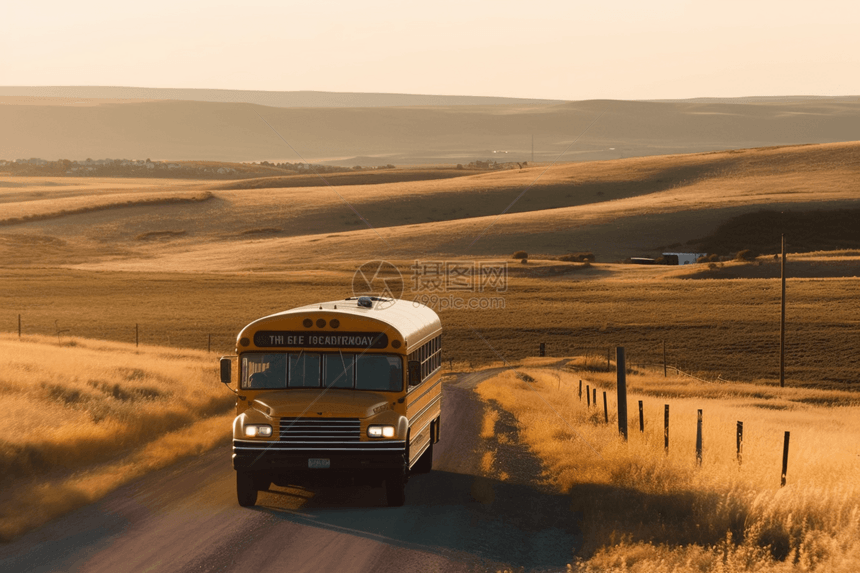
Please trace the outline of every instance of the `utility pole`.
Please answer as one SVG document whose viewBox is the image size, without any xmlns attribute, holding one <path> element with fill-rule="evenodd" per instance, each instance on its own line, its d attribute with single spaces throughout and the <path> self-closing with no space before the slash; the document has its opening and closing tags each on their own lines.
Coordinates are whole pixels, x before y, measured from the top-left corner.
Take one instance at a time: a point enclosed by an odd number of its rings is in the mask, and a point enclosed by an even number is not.
<svg viewBox="0 0 860 573">
<path fill-rule="evenodd" d="M 531 146 L 531 162 L 534 163 L 534 136 L 532 133 Z"/>
<path fill-rule="evenodd" d="M 780 387 L 785 387 L 785 326 L 786 286 L 785 266 L 786 262 L 785 234 L 782 234 L 781 241 L 781 310 L 780 333 L 780 372 L 779 377 Z"/>
</svg>

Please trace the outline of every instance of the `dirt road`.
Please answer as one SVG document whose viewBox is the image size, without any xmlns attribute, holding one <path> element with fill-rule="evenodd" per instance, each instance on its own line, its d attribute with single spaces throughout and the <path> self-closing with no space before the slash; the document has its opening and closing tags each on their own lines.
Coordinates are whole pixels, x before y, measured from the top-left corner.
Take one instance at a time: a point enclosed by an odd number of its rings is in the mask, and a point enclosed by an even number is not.
<svg viewBox="0 0 860 573">
<path fill-rule="evenodd" d="M 74 512 L 0 548 L 0 571 L 160 572 L 265 571 L 490 571 L 522 567 L 528 570 L 564 570 L 579 535 L 568 497 L 555 495 L 531 484 L 535 476 L 515 475 L 503 482 L 483 477 L 480 468 L 484 446 L 479 434 L 483 406 L 470 388 L 493 372 L 463 375 L 443 387 L 442 440 L 434 451 L 434 472 L 410 478 L 405 507 L 387 508 L 383 489 L 366 487 L 273 488 L 260 494 L 257 507 L 245 510 L 237 505 L 229 444 L 151 475 L 108 494 L 102 501 Z"/>
</svg>

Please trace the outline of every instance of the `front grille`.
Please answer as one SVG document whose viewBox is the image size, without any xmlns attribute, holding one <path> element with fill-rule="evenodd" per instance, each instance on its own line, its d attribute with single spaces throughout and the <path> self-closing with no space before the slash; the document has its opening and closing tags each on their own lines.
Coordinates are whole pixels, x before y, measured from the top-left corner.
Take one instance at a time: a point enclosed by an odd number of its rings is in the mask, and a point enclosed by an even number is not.
<svg viewBox="0 0 860 573">
<path fill-rule="evenodd" d="M 361 441 L 360 419 L 348 418 L 281 418 L 279 426 L 279 440 L 234 440 L 234 452 L 238 454 L 267 454 L 300 453 L 325 457 L 327 453 L 338 453 L 401 452 L 405 451 L 405 442 L 401 440 L 371 440 Z"/>
<path fill-rule="evenodd" d="M 298 443 L 321 446 L 334 443 L 359 442 L 361 437 L 359 420 L 350 418 L 280 418 L 279 439 L 282 442 Z"/>
</svg>

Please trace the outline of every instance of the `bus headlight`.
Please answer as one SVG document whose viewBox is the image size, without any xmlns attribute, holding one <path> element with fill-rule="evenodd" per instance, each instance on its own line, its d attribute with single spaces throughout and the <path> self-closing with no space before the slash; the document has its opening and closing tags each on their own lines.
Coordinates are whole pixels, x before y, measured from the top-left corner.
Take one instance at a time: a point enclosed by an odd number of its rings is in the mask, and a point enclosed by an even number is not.
<svg viewBox="0 0 860 573">
<path fill-rule="evenodd" d="M 394 426 L 388 426 L 374 425 L 368 427 L 367 432 L 368 437 L 373 438 L 391 438 L 395 437 L 395 430 Z"/>
<path fill-rule="evenodd" d="M 244 432 L 246 437 L 270 437 L 272 434 L 272 427 L 269 425 L 260 425 L 256 424 L 254 425 L 245 425 Z"/>
</svg>

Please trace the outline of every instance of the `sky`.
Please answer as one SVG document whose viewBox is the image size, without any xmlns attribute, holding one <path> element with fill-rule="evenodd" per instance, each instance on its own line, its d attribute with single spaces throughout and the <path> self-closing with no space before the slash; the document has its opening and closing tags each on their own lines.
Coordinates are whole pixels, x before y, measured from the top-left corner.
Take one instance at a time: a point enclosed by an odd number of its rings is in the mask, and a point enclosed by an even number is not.
<svg viewBox="0 0 860 573">
<path fill-rule="evenodd" d="M 0 25 L 0 86 L 123 86 L 293 91 L 302 90 L 522 97 L 570 100 L 599 99 L 678 99 L 705 97 L 860 94 L 860 2 L 822 0 L 810 2 L 758 0 L 706 2 L 617 0 L 613 2 L 540 1 L 436 1 L 420 3 L 397 1 L 255 1 L 241 2 L 159 0 L 140 3 L 109 1 L 45 2 L 37 1 L 4 3 Z"/>
</svg>

